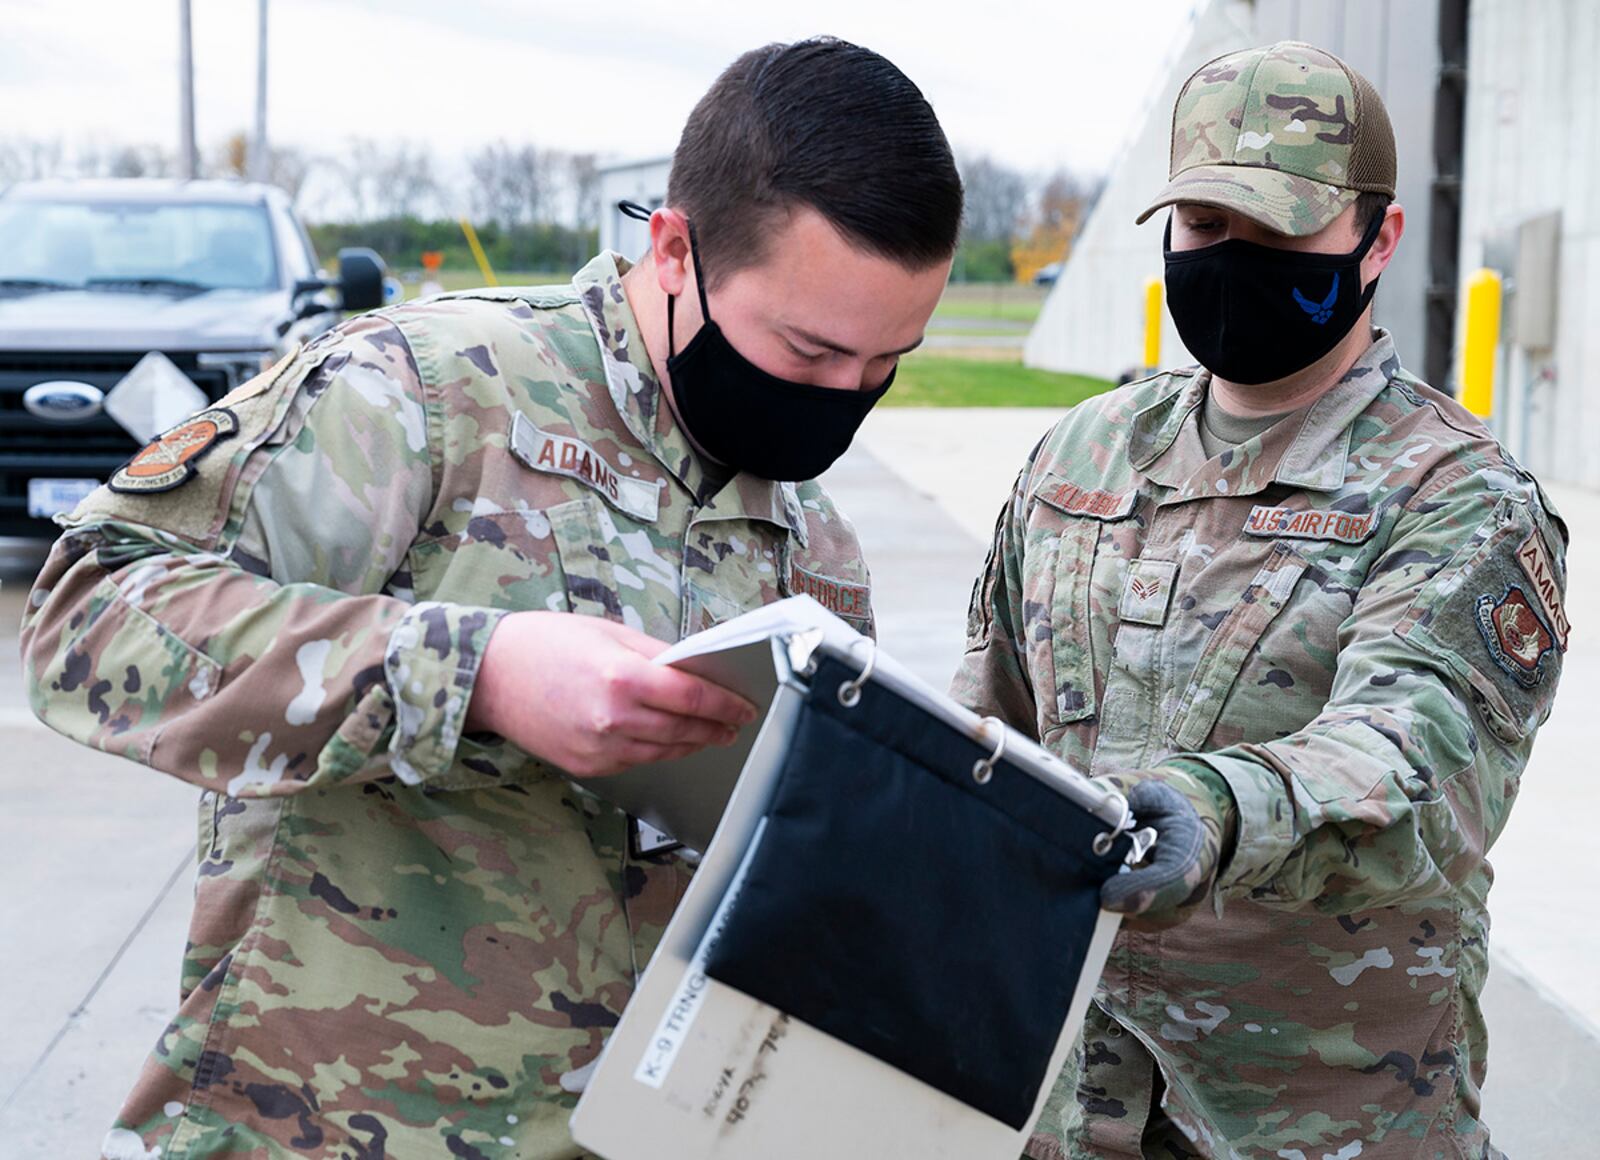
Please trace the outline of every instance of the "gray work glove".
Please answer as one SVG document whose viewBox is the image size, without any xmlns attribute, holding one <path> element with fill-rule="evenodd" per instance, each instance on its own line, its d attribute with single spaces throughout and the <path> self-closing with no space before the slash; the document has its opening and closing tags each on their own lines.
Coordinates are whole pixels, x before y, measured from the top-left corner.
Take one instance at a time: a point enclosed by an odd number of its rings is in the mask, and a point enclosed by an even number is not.
<svg viewBox="0 0 1600 1160">
<path fill-rule="evenodd" d="M 1210 895 L 1217 877 L 1232 851 L 1238 828 L 1238 809 L 1224 780 L 1209 767 L 1187 762 L 1152 769 L 1107 775 L 1097 780 L 1114 785 L 1126 798 L 1139 826 L 1155 828 L 1159 837 L 1145 859 L 1135 867 L 1112 876 L 1101 887 L 1101 902 L 1104 909 L 1135 917 L 1134 927 L 1156 930 L 1177 924 Z"/>
</svg>

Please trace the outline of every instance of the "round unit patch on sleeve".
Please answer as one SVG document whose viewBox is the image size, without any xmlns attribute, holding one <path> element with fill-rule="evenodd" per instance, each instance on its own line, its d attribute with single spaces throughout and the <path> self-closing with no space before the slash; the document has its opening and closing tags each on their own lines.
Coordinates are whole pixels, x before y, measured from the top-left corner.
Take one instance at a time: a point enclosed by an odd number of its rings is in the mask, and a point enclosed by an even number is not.
<svg viewBox="0 0 1600 1160">
<path fill-rule="evenodd" d="M 168 492 L 189 481 L 196 473 L 195 463 L 219 441 L 234 436 L 240 428 L 235 414 L 225 407 L 213 407 L 197 413 L 151 442 L 114 473 L 107 485 L 111 491 L 127 494 Z"/>
<path fill-rule="evenodd" d="M 1524 687 L 1531 688 L 1539 683 L 1544 675 L 1543 661 L 1556 643 L 1555 636 L 1545 625 L 1521 586 L 1511 585 L 1499 601 L 1487 594 L 1479 597 L 1476 610 L 1479 630 L 1497 665 Z"/>
</svg>

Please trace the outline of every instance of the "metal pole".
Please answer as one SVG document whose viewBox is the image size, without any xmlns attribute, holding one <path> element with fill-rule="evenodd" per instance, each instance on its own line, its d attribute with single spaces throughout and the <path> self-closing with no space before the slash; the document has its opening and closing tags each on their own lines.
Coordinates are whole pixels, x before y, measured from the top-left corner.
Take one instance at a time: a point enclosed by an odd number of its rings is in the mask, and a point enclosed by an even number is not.
<svg viewBox="0 0 1600 1160">
<path fill-rule="evenodd" d="M 267 128 L 268 0 L 258 0 L 259 19 L 257 85 L 254 135 L 252 139 L 248 171 L 249 178 L 253 181 L 263 182 L 269 179 Z"/>
<path fill-rule="evenodd" d="M 193 73 L 190 0 L 179 0 L 180 32 L 179 84 L 180 88 L 180 125 L 179 172 L 184 179 L 195 179 L 198 170 L 195 135 Z"/>
</svg>

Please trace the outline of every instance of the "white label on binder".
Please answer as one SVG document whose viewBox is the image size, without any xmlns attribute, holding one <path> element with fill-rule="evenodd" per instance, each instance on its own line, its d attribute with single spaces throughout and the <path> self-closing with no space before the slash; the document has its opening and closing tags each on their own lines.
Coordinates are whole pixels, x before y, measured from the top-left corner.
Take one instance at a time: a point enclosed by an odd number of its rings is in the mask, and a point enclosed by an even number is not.
<svg viewBox="0 0 1600 1160">
<path fill-rule="evenodd" d="M 716 910 L 676 991 L 672 1002 L 668 1005 L 634 1074 L 636 1080 L 653 1088 L 661 1088 L 703 1004 L 706 990 L 711 981 L 705 973 L 705 965 L 712 947 L 720 936 L 739 893 L 752 860 L 764 834 L 766 819 L 762 818 L 757 824 L 737 870 Z"/>
</svg>

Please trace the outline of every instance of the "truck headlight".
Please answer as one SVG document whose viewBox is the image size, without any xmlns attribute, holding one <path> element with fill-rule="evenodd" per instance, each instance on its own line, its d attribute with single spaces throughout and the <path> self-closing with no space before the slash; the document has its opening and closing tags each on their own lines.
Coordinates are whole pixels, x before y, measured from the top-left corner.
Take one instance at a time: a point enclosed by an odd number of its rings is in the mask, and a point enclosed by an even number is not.
<svg viewBox="0 0 1600 1160">
<path fill-rule="evenodd" d="M 221 369 L 227 372 L 230 389 L 254 377 L 274 364 L 280 352 L 271 349 L 223 352 L 206 352 L 197 354 L 197 365 L 203 369 Z"/>
</svg>

